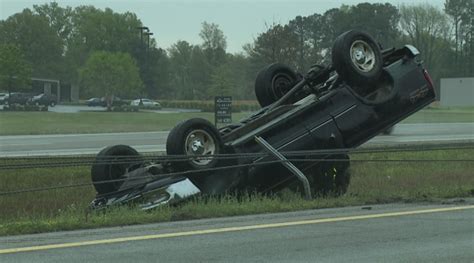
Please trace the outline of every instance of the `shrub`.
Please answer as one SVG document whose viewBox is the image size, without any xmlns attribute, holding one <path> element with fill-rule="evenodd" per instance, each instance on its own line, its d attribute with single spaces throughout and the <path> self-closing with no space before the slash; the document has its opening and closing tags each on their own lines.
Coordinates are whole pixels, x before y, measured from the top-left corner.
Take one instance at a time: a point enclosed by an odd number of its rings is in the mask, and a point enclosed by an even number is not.
<svg viewBox="0 0 474 263">
<path fill-rule="evenodd" d="M 120 106 L 114 106 L 109 110 L 112 112 L 137 112 L 139 111 L 139 107 L 135 106 L 126 105 L 122 105 Z"/>
<path fill-rule="evenodd" d="M 6 105 L 3 107 L 3 111 L 48 111 L 48 106 L 36 105 L 29 105 L 14 104 L 10 105 Z"/>
<path fill-rule="evenodd" d="M 209 100 L 205 101 L 182 101 L 179 100 L 175 101 L 159 101 L 163 108 L 179 108 L 192 109 L 196 109 L 200 110 L 204 112 L 214 112 L 214 101 Z M 234 112 L 251 111 L 255 111 L 261 108 L 256 101 L 232 101 L 232 111 Z"/>
</svg>

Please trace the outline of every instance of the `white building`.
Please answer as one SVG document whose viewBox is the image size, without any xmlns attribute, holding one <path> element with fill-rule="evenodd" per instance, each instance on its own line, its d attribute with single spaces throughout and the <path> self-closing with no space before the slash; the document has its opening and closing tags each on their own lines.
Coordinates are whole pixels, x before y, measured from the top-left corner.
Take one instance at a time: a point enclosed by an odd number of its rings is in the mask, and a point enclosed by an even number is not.
<svg viewBox="0 0 474 263">
<path fill-rule="evenodd" d="M 474 78 L 441 78 L 440 93 L 440 102 L 441 106 L 474 106 Z"/>
</svg>

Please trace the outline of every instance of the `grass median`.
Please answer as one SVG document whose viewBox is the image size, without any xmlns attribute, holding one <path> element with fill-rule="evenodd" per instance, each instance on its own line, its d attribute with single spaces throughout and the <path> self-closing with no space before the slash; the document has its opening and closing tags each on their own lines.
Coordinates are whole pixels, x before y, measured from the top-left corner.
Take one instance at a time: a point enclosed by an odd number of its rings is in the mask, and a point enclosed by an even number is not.
<svg viewBox="0 0 474 263">
<path fill-rule="evenodd" d="M 143 112 L 130 112 L 126 113 L 114 112 L 90 112 L 68 113 L 42 112 L 0 112 L 0 135 L 21 135 L 54 134 L 126 132 L 167 131 L 172 129 L 179 121 L 197 117 L 205 118 L 213 122 L 214 118 L 213 113 L 165 113 Z M 428 108 L 417 113 L 404 120 L 403 123 L 439 123 L 462 122 L 474 122 L 474 108 Z M 251 113 L 233 113 L 233 121 L 237 122 Z"/>
<path fill-rule="evenodd" d="M 305 200 L 298 194 L 287 191 L 271 196 L 264 196 L 257 194 L 251 194 L 240 200 L 231 195 L 221 198 L 197 198 L 183 203 L 177 206 L 165 206 L 146 212 L 127 206 L 110 209 L 106 212 L 91 212 L 87 207 L 96 194 L 92 185 L 75 188 L 67 188 L 37 192 L 21 193 L 9 195 L 0 195 L 0 235 L 10 235 L 114 226 L 203 218 L 290 211 L 321 208 L 396 202 L 409 202 L 434 200 L 448 198 L 474 196 L 474 162 L 465 160 L 473 160 L 474 149 L 464 149 L 462 150 L 437 150 L 418 152 L 392 152 L 352 154 L 352 181 L 347 193 L 339 198 L 328 197 Z M 66 186 L 72 184 L 90 183 L 89 166 L 77 166 L 75 167 L 49 168 L 35 168 L 8 170 L 0 170 L 0 192 L 55 186 Z"/>
<path fill-rule="evenodd" d="M 179 121 L 197 117 L 207 119 L 213 123 L 214 119 L 213 113 L 165 113 L 143 112 L 90 112 L 68 113 L 42 112 L 0 112 L 0 135 L 26 135 L 49 134 L 64 134 L 126 132 L 170 131 Z M 233 120 L 236 122 L 250 113 L 233 113 Z"/>
</svg>

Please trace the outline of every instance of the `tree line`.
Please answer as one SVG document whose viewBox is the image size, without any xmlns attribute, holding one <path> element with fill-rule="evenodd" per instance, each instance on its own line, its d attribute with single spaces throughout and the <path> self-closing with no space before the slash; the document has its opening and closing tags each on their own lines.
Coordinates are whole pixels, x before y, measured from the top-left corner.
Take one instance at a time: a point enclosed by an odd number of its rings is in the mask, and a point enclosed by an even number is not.
<svg viewBox="0 0 474 263">
<path fill-rule="evenodd" d="M 254 99 L 253 82 L 259 70 L 269 63 L 277 62 L 286 63 L 302 73 L 312 65 L 330 63 L 331 46 L 338 35 L 350 29 L 364 30 L 373 36 L 383 48 L 412 44 L 421 51 L 424 63 L 436 81 L 444 77 L 461 77 L 474 76 L 474 2 L 470 0 L 446 0 L 443 10 L 428 4 L 394 6 L 388 3 L 346 5 L 328 10 L 322 14 L 315 13 L 308 16 L 297 16 L 286 24 L 272 23 L 250 43 L 245 45 L 242 52 L 234 54 L 227 52 L 227 41 L 224 33 L 217 24 L 203 22 L 200 33 L 201 43 L 193 44 L 181 39 L 166 50 L 158 46 L 154 38 L 150 37 L 149 45 L 137 29 L 144 26 L 136 14 L 130 12 L 118 13 L 109 8 L 102 10 L 92 6 L 64 7 L 55 2 L 33 6 L 0 21 L 0 89 L 9 90 L 28 89 L 28 77 L 58 79 L 62 82 L 80 86 L 80 94 L 82 98 L 113 95 L 129 98 L 147 97 L 163 99 L 205 100 L 217 95 L 230 95 L 237 99 Z"/>
</svg>

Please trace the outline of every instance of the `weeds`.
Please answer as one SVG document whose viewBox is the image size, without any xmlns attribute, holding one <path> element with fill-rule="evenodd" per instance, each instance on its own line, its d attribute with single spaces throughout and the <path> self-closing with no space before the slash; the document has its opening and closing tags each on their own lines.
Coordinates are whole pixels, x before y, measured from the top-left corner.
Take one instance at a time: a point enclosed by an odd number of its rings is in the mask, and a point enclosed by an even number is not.
<svg viewBox="0 0 474 263">
<path fill-rule="evenodd" d="M 401 152 L 352 154 L 351 159 L 355 161 L 351 164 L 352 178 L 348 192 L 344 196 L 337 198 L 329 196 L 305 201 L 300 194 L 289 191 L 283 191 L 273 196 L 266 196 L 256 193 L 240 196 L 228 195 L 220 198 L 206 197 L 197 197 L 177 206 L 165 206 L 146 212 L 133 207 L 117 207 L 103 211 L 90 211 L 87 207 L 96 194 L 92 186 L 72 189 L 64 189 L 0 196 L 0 235 L 8 235 L 127 225 L 191 219 L 292 211 L 310 209 L 394 202 L 407 202 L 422 201 L 445 198 L 474 196 L 474 162 L 393 162 L 389 160 L 447 160 L 473 160 L 474 148 L 466 150 L 438 150 L 419 152 Z M 0 171 L 0 193 L 17 189 L 90 182 L 89 167 L 42 168 Z"/>
</svg>

